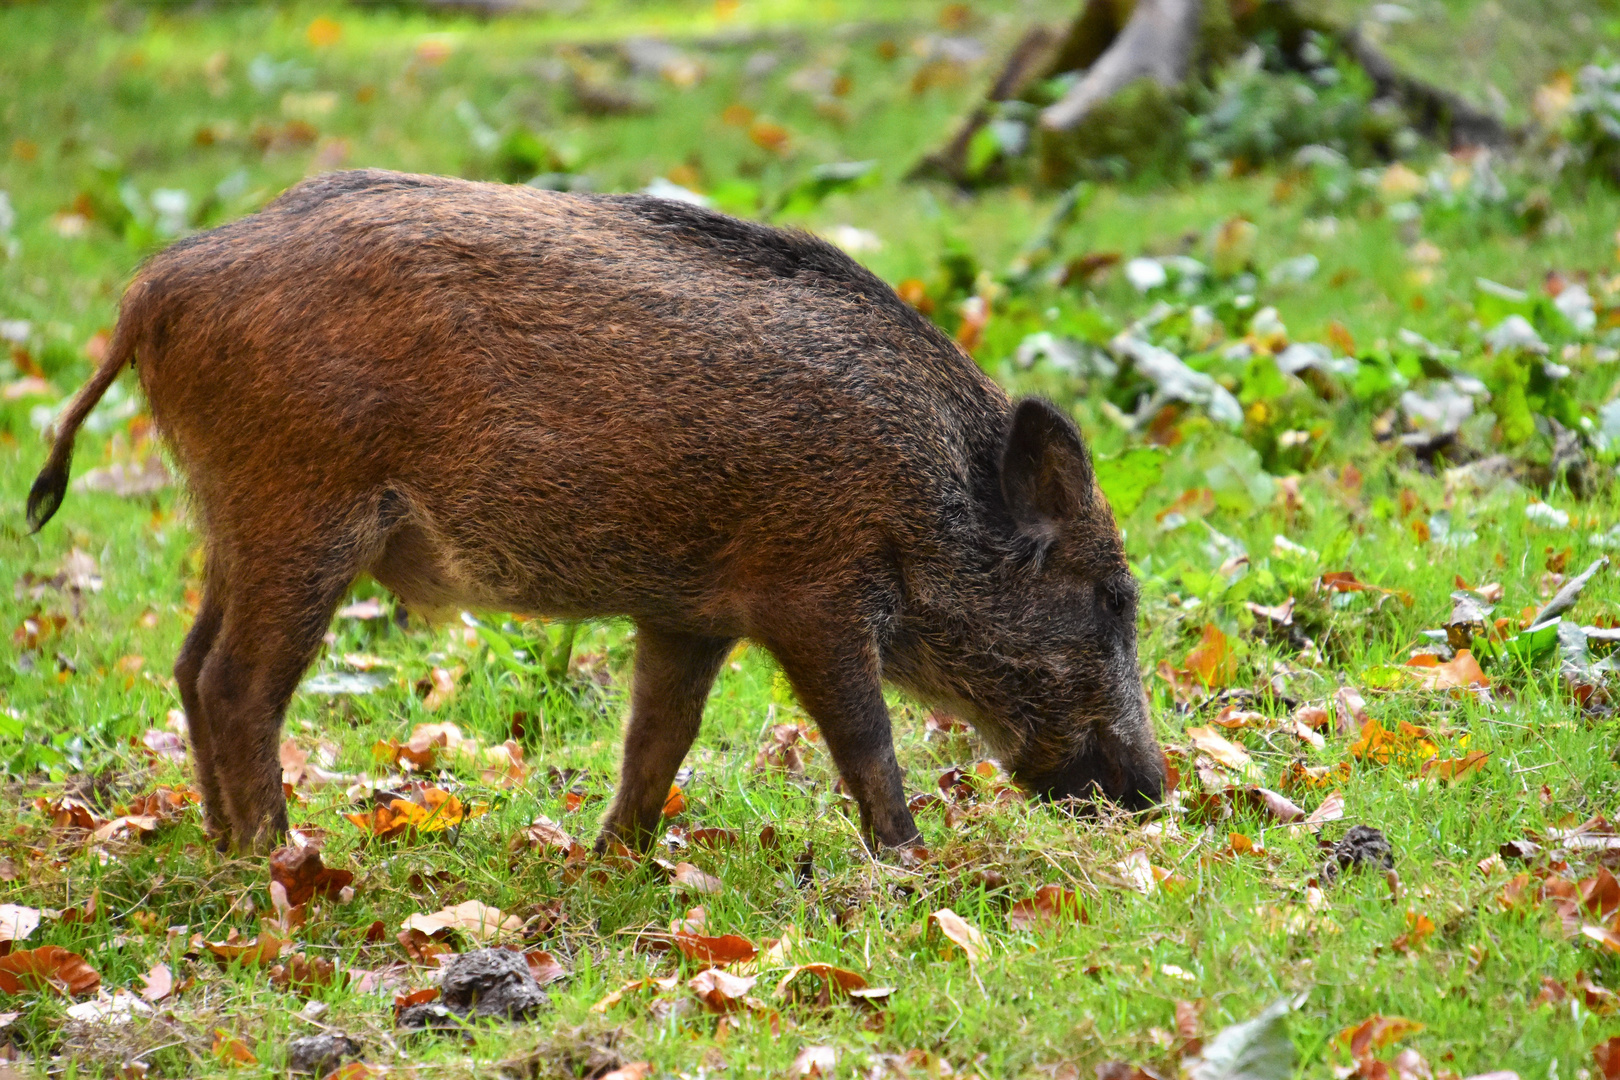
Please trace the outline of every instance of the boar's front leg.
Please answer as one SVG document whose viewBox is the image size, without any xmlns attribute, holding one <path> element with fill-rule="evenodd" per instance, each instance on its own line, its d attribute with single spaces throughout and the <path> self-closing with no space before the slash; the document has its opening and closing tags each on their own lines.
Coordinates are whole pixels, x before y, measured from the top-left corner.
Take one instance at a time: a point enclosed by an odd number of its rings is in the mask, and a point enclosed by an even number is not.
<svg viewBox="0 0 1620 1080">
<path fill-rule="evenodd" d="M 704 704 L 716 676 L 735 639 L 704 637 L 652 628 L 638 623 L 630 718 L 626 729 L 619 789 L 603 824 L 596 846 L 599 852 L 615 839 L 636 850 L 647 850 L 654 841 L 671 784 L 699 730 Z"/>
<path fill-rule="evenodd" d="M 851 644 L 810 635 L 792 642 L 769 643 L 803 706 L 818 725 L 841 776 L 858 803 L 864 839 L 873 846 L 904 847 L 920 842 L 920 834 L 906 805 L 902 774 L 896 759 L 888 710 L 882 693 L 881 666 L 875 645 L 868 641 Z"/>
</svg>

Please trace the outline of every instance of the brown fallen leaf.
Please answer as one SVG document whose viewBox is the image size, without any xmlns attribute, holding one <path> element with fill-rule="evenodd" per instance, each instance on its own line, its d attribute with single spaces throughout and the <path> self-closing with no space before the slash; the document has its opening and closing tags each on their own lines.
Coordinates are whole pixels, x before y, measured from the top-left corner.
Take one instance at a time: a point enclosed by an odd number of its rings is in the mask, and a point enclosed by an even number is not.
<svg viewBox="0 0 1620 1080">
<path fill-rule="evenodd" d="M 678 979 L 675 975 L 670 977 L 636 979 L 628 982 L 591 1006 L 590 1012 L 602 1014 L 622 1001 L 629 994 L 652 988 L 660 992 L 674 989 L 678 984 Z"/>
<path fill-rule="evenodd" d="M 245 967 L 262 967 L 271 965 L 278 959 L 283 949 L 289 947 L 291 943 L 262 930 L 252 941 L 236 937 L 233 930 L 225 942 L 203 942 L 203 947 L 222 967 L 236 962 Z"/>
<path fill-rule="evenodd" d="M 929 915 L 929 923 L 965 954 L 970 964 L 976 964 L 988 956 L 990 951 L 989 944 L 979 930 L 969 924 L 949 908 L 942 908 Z"/>
<path fill-rule="evenodd" d="M 269 860 L 272 881 L 280 884 L 285 891 L 288 904 L 295 907 L 303 904 L 315 896 L 336 900 L 342 890 L 353 883 L 354 875 L 351 871 L 324 867 L 320 849 L 312 845 L 287 845 L 273 851 Z"/>
<path fill-rule="evenodd" d="M 1487 752 L 1473 751 L 1460 758 L 1452 759 L 1431 759 L 1424 762 L 1419 775 L 1426 777 L 1430 776 L 1450 782 L 1455 782 L 1471 774 L 1482 772 L 1491 755 Z"/>
<path fill-rule="evenodd" d="M 1021 900 L 1013 904 L 1007 915 L 1008 926 L 1012 931 L 1046 930 L 1078 922 L 1083 923 L 1089 921 L 1077 895 L 1055 884 L 1047 884 L 1040 887 L 1033 898 Z"/>
<path fill-rule="evenodd" d="M 688 981 L 688 986 L 709 1011 L 717 1013 L 734 1012 L 748 1007 L 747 996 L 757 980 L 757 976 L 737 976 L 718 968 L 710 968 L 699 973 Z"/>
<path fill-rule="evenodd" d="M 416 929 L 402 930 L 396 935 L 396 939 L 404 950 L 412 963 L 429 967 L 440 966 L 442 956 L 455 951 L 447 941 L 435 938 Z M 444 935 L 448 937 L 449 931 L 444 931 Z"/>
<path fill-rule="evenodd" d="M 1242 771 L 1252 765 L 1252 759 L 1245 749 L 1229 741 L 1209 727 L 1194 727 L 1187 729 L 1186 733 L 1195 748 L 1225 767 L 1238 771 Z"/>
<path fill-rule="evenodd" d="M 686 837 L 691 844 L 713 849 L 735 847 L 741 840 L 740 834 L 737 830 L 721 828 L 705 827 L 692 830 Z"/>
<path fill-rule="evenodd" d="M 482 945 L 486 945 L 507 934 L 514 934 L 522 928 L 522 919 L 515 915 L 508 915 L 475 899 L 429 914 L 413 914 L 400 925 L 403 931 L 415 930 L 432 937 L 447 932 L 459 933 Z"/>
<path fill-rule="evenodd" d="M 819 981 L 819 991 L 807 1000 L 826 1007 L 835 994 L 847 997 L 855 991 L 868 989 L 868 981 L 858 973 L 823 963 L 811 963 L 792 967 L 777 984 L 775 991 L 776 997 L 785 997 L 789 989 L 801 975 L 808 974 L 816 976 Z"/>
<path fill-rule="evenodd" d="M 749 961 L 757 955 L 757 949 L 748 939 L 735 935 L 709 936 L 685 933 L 671 934 L 673 944 L 688 959 L 705 963 L 728 964 Z"/>
<path fill-rule="evenodd" d="M 268 973 L 271 984 L 278 989 L 306 996 L 319 989 L 348 986 L 349 974 L 339 969 L 333 961 L 318 957 L 311 957 L 301 952 L 293 952 L 286 960 L 271 967 Z"/>
<path fill-rule="evenodd" d="M 1402 1017 L 1375 1014 L 1359 1024 L 1346 1027 L 1337 1035 L 1337 1041 L 1347 1046 L 1353 1057 L 1360 1059 L 1399 1040 L 1425 1030 L 1425 1024 Z"/>
<path fill-rule="evenodd" d="M 79 955 L 59 946 L 50 945 L 30 950 L 14 951 L 0 957 L 0 990 L 12 994 L 49 989 L 64 996 L 77 996 L 95 992 L 101 985 L 101 975 Z"/>
<path fill-rule="evenodd" d="M 551 953 L 541 950 L 534 950 L 523 953 L 531 974 L 539 985 L 543 986 L 568 977 L 569 971 Z"/>
<path fill-rule="evenodd" d="M 1459 649 L 1451 661 L 1430 666 L 1409 666 L 1403 669 L 1420 689 L 1435 690 L 1451 690 L 1491 686 L 1490 680 L 1484 673 L 1468 649 Z"/>
<path fill-rule="evenodd" d="M 682 862 L 676 864 L 671 875 L 672 887 L 689 892 L 710 895 L 719 895 L 723 890 L 722 882 L 717 878 L 703 871 L 691 863 Z"/>
<path fill-rule="evenodd" d="M 1620 1080 L 1620 1036 L 1615 1036 L 1604 1042 L 1599 1043 L 1593 1047 L 1593 1058 L 1597 1068 L 1597 1076 L 1602 1080 Z"/>
</svg>

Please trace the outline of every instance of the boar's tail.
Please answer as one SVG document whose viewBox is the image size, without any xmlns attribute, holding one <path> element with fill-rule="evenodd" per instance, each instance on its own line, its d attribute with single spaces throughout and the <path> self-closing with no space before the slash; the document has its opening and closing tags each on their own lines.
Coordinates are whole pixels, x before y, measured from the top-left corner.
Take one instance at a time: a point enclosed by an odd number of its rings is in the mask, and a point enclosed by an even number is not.
<svg viewBox="0 0 1620 1080">
<path fill-rule="evenodd" d="M 31 532 L 37 533 L 58 510 L 65 496 L 69 478 L 75 436 L 88 415 L 117 377 L 124 365 L 131 362 L 134 356 L 135 320 L 129 317 L 130 304 L 127 299 L 124 305 L 125 315 L 120 318 L 105 357 L 90 379 L 78 392 L 60 417 L 51 452 L 43 468 L 36 478 L 28 495 L 26 513 Z"/>
</svg>

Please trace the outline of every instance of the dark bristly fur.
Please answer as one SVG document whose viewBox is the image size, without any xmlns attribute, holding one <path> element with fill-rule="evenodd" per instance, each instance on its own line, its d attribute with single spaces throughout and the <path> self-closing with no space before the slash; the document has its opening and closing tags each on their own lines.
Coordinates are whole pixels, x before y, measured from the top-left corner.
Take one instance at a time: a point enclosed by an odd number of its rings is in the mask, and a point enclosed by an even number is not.
<svg viewBox="0 0 1620 1080">
<path fill-rule="evenodd" d="M 858 803 L 867 838 L 891 846 L 914 841 L 880 685 L 887 679 L 973 722 L 1032 791 L 1051 797 L 1103 795 L 1137 808 L 1161 796 L 1162 766 L 1136 664 L 1135 587 L 1079 431 L 1050 404 L 1012 401 L 951 342 L 860 265 L 819 240 L 648 197 L 578 195 L 363 170 L 308 180 L 253 216 L 176 244 L 147 264 L 127 293 L 109 356 L 71 405 L 28 505 L 36 530 L 61 504 L 75 431 L 124 364 L 134 361 L 156 422 L 188 480 L 207 550 L 204 600 L 175 667 L 211 829 L 224 840 L 261 847 L 287 826 L 276 754 L 282 713 L 352 580 L 368 571 L 416 611 L 468 606 L 560 617 L 626 616 L 636 622 L 638 648 L 620 788 L 602 835 L 646 845 L 723 659 L 739 637 L 760 642 L 778 658 Z"/>
</svg>

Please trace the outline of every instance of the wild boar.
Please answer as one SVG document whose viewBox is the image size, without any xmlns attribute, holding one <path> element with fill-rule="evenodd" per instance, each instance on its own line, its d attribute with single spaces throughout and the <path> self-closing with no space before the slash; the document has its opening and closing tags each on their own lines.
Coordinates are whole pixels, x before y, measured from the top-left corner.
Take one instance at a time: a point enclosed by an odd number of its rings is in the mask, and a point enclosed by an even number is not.
<svg viewBox="0 0 1620 1080">
<path fill-rule="evenodd" d="M 1136 661 L 1136 587 L 1081 435 L 1065 414 L 1042 400 L 1013 401 L 953 343 L 870 272 L 821 240 L 654 197 L 574 194 L 365 169 L 301 182 L 257 214 L 178 242 L 148 261 L 127 291 L 107 358 L 69 405 L 27 505 L 36 532 L 64 499 L 75 432 L 124 365 L 134 364 L 158 430 L 187 480 L 205 547 L 205 592 L 175 665 L 209 829 L 225 845 L 262 849 L 288 826 L 277 758 L 282 715 L 351 582 L 367 572 L 414 609 L 478 608 L 568 618 L 623 616 L 635 622 L 636 656 L 619 787 L 598 841 L 650 844 L 669 785 L 698 731 L 707 693 L 734 643 L 746 637 L 771 651 L 821 732 L 874 845 L 915 843 L 882 690 L 885 680 L 972 723 L 1031 793 L 1050 798 L 1101 796 L 1138 809 L 1160 798 L 1164 771 Z"/>
</svg>

